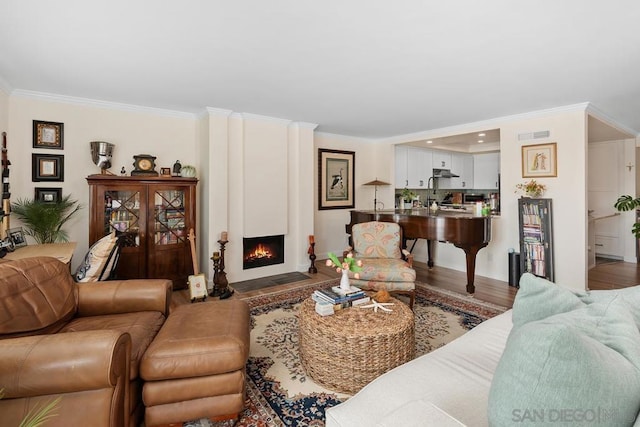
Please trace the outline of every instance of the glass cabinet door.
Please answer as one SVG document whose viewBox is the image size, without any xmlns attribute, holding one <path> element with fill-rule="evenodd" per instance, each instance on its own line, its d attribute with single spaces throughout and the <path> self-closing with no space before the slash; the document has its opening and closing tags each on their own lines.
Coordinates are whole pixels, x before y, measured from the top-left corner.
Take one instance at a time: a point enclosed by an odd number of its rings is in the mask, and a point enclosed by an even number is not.
<svg viewBox="0 0 640 427">
<path fill-rule="evenodd" d="M 141 198 L 140 191 L 132 190 L 106 190 L 104 193 L 104 201 L 105 205 L 104 210 L 105 214 L 104 219 L 104 235 L 108 234 L 114 231 L 119 235 L 124 233 L 128 236 L 126 246 L 139 246 L 140 242 L 139 238 L 141 207 Z"/>
<path fill-rule="evenodd" d="M 169 245 L 186 242 L 187 234 L 185 230 L 185 208 L 184 204 L 185 194 L 184 190 L 178 189 L 154 189 L 153 199 L 155 207 L 154 214 L 155 223 L 154 236 L 154 241 L 155 245 Z"/>
</svg>

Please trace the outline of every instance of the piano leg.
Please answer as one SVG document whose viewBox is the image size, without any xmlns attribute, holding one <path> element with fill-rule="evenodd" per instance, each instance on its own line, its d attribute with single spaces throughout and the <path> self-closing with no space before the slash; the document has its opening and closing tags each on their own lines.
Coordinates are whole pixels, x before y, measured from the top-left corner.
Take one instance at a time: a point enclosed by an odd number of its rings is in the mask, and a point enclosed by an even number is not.
<svg viewBox="0 0 640 427">
<path fill-rule="evenodd" d="M 486 246 L 486 244 L 481 246 L 462 246 L 454 245 L 464 250 L 466 257 L 466 262 L 467 284 L 466 288 L 467 292 L 471 294 L 475 293 L 474 278 L 475 280 L 475 268 L 476 256 L 479 250 Z"/>
<path fill-rule="evenodd" d="M 434 262 L 432 256 L 432 242 L 431 240 L 427 240 L 427 250 L 428 260 L 427 264 L 429 268 L 433 268 L 434 264 Z"/>
</svg>

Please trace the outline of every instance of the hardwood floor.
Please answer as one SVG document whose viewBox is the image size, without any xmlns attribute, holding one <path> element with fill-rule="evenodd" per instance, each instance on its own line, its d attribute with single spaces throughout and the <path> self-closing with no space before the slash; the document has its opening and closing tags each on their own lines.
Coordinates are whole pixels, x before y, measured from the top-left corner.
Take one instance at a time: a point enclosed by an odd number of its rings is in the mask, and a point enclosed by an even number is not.
<svg viewBox="0 0 640 427">
<path fill-rule="evenodd" d="M 640 283 L 640 264 L 619 261 L 600 264 L 590 270 L 588 276 L 588 286 L 590 290 L 617 289 L 633 286 Z M 414 266 L 418 281 L 466 295 L 466 273 L 464 272 L 436 266 L 430 269 L 424 263 L 416 262 Z M 479 300 L 511 308 L 518 288 L 508 286 L 507 282 L 476 275 L 475 282 L 476 292 L 473 296 Z M 294 288 L 304 285 L 335 279 L 339 277 L 335 271 L 324 264 L 324 259 L 315 263 L 318 269 L 318 274 L 309 274 L 310 278 L 302 281 L 260 289 L 243 293 L 235 292 L 232 298 L 244 298 L 272 293 Z M 189 303 L 187 290 L 173 292 L 173 304 L 182 304 Z"/>
<path fill-rule="evenodd" d="M 620 261 L 615 262 L 599 263 L 589 271 L 588 280 L 589 289 L 592 290 L 618 289 L 633 286 L 640 284 L 640 264 Z"/>
</svg>

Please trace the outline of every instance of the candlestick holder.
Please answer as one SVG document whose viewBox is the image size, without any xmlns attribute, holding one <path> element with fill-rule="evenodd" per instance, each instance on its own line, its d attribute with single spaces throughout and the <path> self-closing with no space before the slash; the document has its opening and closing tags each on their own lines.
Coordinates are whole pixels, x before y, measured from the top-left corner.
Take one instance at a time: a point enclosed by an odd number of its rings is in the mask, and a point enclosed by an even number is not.
<svg viewBox="0 0 640 427">
<path fill-rule="evenodd" d="M 315 243 L 310 243 L 310 247 L 309 247 L 308 251 L 310 262 L 310 266 L 308 270 L 309 273 L 317 273 L 317 269 L 315 265 L 316 256 L 314 246 L 315 248 Z"/>
<path fill-rule="evenodd" d="M 220 245 L 220 252 L 214 252 L 212 258 L 214 270 L 214 274 L 213 281 L 214 285 L 210 296 L 215 297 L 219 296 L 221 300 L 228 298 L 234 293 L 233 289 L 229 288 L 225 270 L 225 247 L 228 242 L 227 240 L 218 240 L 218 244 Z"/>
</svg>

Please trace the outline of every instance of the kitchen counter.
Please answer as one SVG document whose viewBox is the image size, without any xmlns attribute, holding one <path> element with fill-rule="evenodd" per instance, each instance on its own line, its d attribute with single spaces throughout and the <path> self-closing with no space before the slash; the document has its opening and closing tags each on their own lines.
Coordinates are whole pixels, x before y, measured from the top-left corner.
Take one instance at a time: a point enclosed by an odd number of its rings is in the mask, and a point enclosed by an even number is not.
<svg viewBox="0 0 640 427">
<path fill-rule="evenodd" d="M 360 212 L 365 212 L 369 214 L 390 214 L 401 215 L 422 216 L 426 217 L 437 216 L 458 217 L 463 218 L 478 218 L 478 216 L 473 215 L 473 209 L 469 210 L 441 207 L 434 213 L 429 208 L 423 207 L 425 208 L 400 209 L 370 210 L 363 210 Z M 488 217 L 500 216 L 498 214 L 493 214 Z"/>
</svg>

